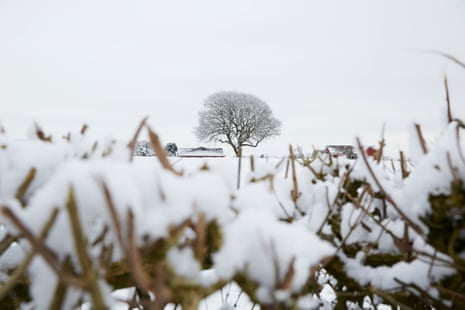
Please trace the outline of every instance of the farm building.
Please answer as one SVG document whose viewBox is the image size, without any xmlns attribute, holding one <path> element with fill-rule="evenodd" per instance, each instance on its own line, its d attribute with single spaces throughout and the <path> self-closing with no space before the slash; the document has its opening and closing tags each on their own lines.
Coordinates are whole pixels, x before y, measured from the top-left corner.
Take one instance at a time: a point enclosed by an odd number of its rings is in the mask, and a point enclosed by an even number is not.
<svg viewBox="0 0 465 310">
<path fill-rule="evenodd" d="M 334 157 L 344 157 L 352 159 L 356 158 L 357 156 L 355 149 L 352 145 L 327 145 L 324 150 L 325 153 L 329 153 L 330 154 Z"/>
<path fill-rule="evenodd" d="M 200 147 L 196 147 L 194 148 L 179 148 L 177 152 L 177 157 L 191 158 L 206 157 L 225 157 L 224 153 L 223 148 L 214 148 Z"/>
</svg>

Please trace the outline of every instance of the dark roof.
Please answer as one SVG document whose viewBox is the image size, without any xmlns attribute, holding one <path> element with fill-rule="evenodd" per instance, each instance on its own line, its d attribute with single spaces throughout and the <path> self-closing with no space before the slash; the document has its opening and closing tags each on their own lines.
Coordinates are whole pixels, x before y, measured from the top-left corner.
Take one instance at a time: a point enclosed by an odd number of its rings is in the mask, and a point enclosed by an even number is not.
<svg viewBox="0 0 465 310">
<path fill-rule="evenodd" d="M 224 157 L 225 155 L 223 151 L 223 148 L 215 148 L 199 147 L 195 147 L 193 148 L 179 148 L 177 152 L 177 156 L 180 157 Z"/>
</svg>

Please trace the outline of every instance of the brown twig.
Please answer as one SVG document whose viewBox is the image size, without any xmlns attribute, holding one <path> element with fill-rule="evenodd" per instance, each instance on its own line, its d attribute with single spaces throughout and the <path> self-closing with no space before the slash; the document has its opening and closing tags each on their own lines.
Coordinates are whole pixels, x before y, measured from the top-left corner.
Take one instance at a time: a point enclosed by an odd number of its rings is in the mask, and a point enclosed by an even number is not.
<svg viewBox="0 0 465 310">
<path fill-rule="evenodd" d="M 407 216 L 399 207 L 389 194 L 386 192 L 384 188 L 379 181 L 369 163 L 363 151 L 363 148 L 359 138 L 357 138 L 357 142 L 360 153 L 365 164 L 370 174 L 378 188 L 385 198 L 392 206 L 404 221 L 413 229 L 420 235 L 423 236 L 423 231 L 420 226 L 416 224 L 411 220 Z"/>
<path fill-rule="evenodd" d="M 138 251 L 136 243 L 136 237 L 134 221 L 134 215 L 131 209 L 128 209 L 127 214 L 127 233 L 128 245 L 126 253 L 129 267 L 132 275 L 137 285 L 137 286 L 141 288 L 147 292 L 150 291 L 150 286 L 151 282 L 149 276 L 145 272 L 142 267 L 142 260 Z"/>
<path fill-rule="evenodd" d="M 452 175 L 454 181 L 456 182 L 460 181 L 460 179 L 457 172 L 457 168 L 453 166 L 453 165 L 450 152 L 447 152 L 446 154 L 447 162 L 449 169 Z"/>
<path fill-rule="evenodd" d="M 290 158 L 288 156 L 286 163 L 285 174 L 284 178 L 287 179 L 288 175 L 290 162 Z"/>
<path fill-rule="evenodd" d="M 36 123 L 34 123 L 36 136 L 42 141 L 45 142 L 51 143 L 52 141 L 52 137 L 51 135 L 47 136 L 46 135 L 40 126 Z"/>
<path fill-rule="evenodd" d="M 447 110 L 447 117 L 448 123 L 451 123 L 453 121 L 451 109 L 450 99 L 448 82 L 447 75 L 445 75 L 444 78 L 444 82 L 446 98 Z"/>
<path fill-rule="evenodd" d="M 386 145 L 384 136 L 385 134 L 385 123 L 383 123 L 380 140 L 379 143 L 379 148 L 377 153 L 376 151 L 376 162 L 379 164 L 381 161 L 383 157 L 384 149 L 385 145 Z"/>
<path fill-rule="evenodd" d="M 52 251 L 48 247 L 38 240 L 25 224 L 15 215 L 11 209 L 7 207 L 3 207 L 2 210 L 3 215 L 13 222 L 14 225 L 20 230 L 22 234 L 31 244 L 35 251 L 43 257 L 45 261 L 49 266 L 55 273 L 58 278 L 64 283 L 68 285 L 74 286 L 81 289 L 86 287 L 85 282 L 71 274 L 68 273 L 61 270 L 60 265 Z"/>
<path fill-rule="evenodd" d="M 148 133 L 149 135 L 149 139 L 153 149 L 157 157 L 163 168 L 169 171 L 178 176 L 182 176 L 182 173 L 174 169 L 173 167 L 169 161 L 165 151 L 161 144 L 159 137 L 151 128 L 147 126 Z"/>
<path fill-rule="evenodd" d="M 81 128 L 80 133 L 81 135 L 85 135 L 86 131 L 87 133 L 88 126 L 87 124 L 83 124 Z"/>
<path fill-rule="evenodd" d="M 29 171 L 26 177 L 19 187 L 15 195 L 16 199 L 20 201 L 24 209 L 26 205 L 26 203 L 24 198 L 27 190 L 33 181 L 36 175 L 36 170 L 33 166 Z"/>
<path fill-rule="evenodd" d="M 101 184 L 103 190 L 105 201 L 109 210 L 110 214 L 119 244 L 122 252 L 124 253 L 126 248 L 125 244 L 124 243 L 121 224 L 111 195 L 108 187 L 104 181 L 102 179 Z"/>
<path fill-rule="evenodd" d="M 147 116 L 143 118 L 139 124 L 131 140 L 128 145 L 128 146 L 130 153 L 130 161 L 132 161 L 134 156 L 134 152 L 137 141 L 137 139 L 148 118 L 148 116 Z"/>
<path fill-rule="evenodd" d="M 449 54 L 439 51 L 430 51 L 433 53 L 443 56 L 445 58 L 450 60 L 455 63 L 461 67 L 465 69 L 465 63 L 456 58 L 457 57 L 452 56 Z"/>
<path fill-rule="evenodd" d="M 200 264 L 203 260 L 205 256 L 207 250 L 206 246 L 207 234 L 207 226 L 205 213 L 201 212 L 198 214 L 198 218 L 197 222 L 194 227 L 194 232 L 195 230 L 196 237 L 194 241 L 193 248 L 194 256 Z"/>
<path fill-rule="evenodd" d="M 297 200 L 299 197 L 299 192 L 297 179 L 295 165 L 295 158 L 294 153 L 292 147 L 292 145 L 289 145 L 290 158 L 291 170 L 292 174 L 292 178 L 293 188 L 291 193 L 292 197 L 292 200 L 294 203 L 295 206 L 297 204 Z"/>
<path fill-rule="evenodd" d="M 433 287 L 437 289 L 442 293 L 448 295 L 452 297 L 460 300 L 461 301 L 457 304 L 465 304 L 465 295 L 461 294 L 457 292 L 443 287 L 439 285 L 437 285 Z"/>
<path fill-rule="evenodd" d="M 400 164 L 402 179 L 404 179 L 408 177 L 409 173 L 407 169 L 405 157 L 403 152 L 401 150 L 400 152 Z"/>
<path fill-rule="evenodd" d="M 371 286 L 370 291 L 374 294 L 375 294 L 379 296 L 387 302 L 391 304 L 391 305 L 395 305 L 399 307 L 404 310 L 415 310 L 415 309 L 410 307 L 405 304 L 404 304 L 397 300 L 392 296 L 388 293 L 383 290 L 372 287 Z"/>
<path fill-rule="evenodd" d="M 410 288 L 418 292 L 422 298 L 423 302 L 428 303 L 428 302 L 433 304 L 430 305 L 433 306 L 435 310 L 436 309 L 449 309 L 449 307 L 446 307 L 441 301 L 441 300 L 436 298 L 432 296 L 426 291 L 414 283 L 408 283 L 401 280 L 395 277 L 394 276 L 394 281 L 402 285 L 403 288 Z"/>
<path fill-rule="evenodd" d="M 93 305 L 96 309 L 106 309 L 105 300 L 102 294 L 98 280 L 98 273 L 94 270 L 92 261 L 87 250 L 87 245 L 82 228 L 74 196 L 74 190 L 70 187 L 68 195 L 68 199 L 66 205 L 66 209 L 67 209 L 76 251 L 80 265 L 81 265 L 84 279 L 86 285 L 86 289 L 88 289 L 92 299 Z"/>
<path fill-rule="evenodd" d="M 26 270 L 30 264 L 35 254 L 35 251 L 30 251 L 21 263 L 13 272 L 10 276 L 7 282 L 3 284 L 0 288 L 0 300 L 2 300 L 9 291 L 14 287 Z M 46 221 L 44 226 L 39 234 L 38 241 L 42 242 L 47 237 L 48 233 L 55 221 L 57 217 L 58 213 L 58 209 L 54 208 L 48 220 Z"/>
<path fill-rule="evenodd" d="M 419 124 L 415 124 L 415 127 L 418 137 L 423 153 L 423 154 L 427 154 L 428 150 L 427 149 L 426 143 L 423 136 L 420 125 Z"/>
<path fill-rule="evenodd" d="M 463 163 L 465 164 L 465 157 L 462 150 L 460 140 L 460 127 L 458 126 L 456 126 L 456 136 L 457 148 L 459 156 Z"/>
<path fill-rule="evenodd" d="M 4 238 L 0 243 L 0 256 L 9 248 L 11 244 L 17 240 L 17 237 L 13 236 L 14 235 L 7 234 Z"/>
</svg>

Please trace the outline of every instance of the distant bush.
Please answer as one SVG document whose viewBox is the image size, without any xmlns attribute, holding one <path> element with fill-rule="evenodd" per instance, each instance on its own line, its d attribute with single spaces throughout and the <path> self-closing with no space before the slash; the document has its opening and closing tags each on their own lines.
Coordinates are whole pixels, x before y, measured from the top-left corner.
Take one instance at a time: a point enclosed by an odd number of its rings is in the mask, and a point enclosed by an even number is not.
<svg viewBox="0 0 465 310">
<path fill-rule="evenodd" d="M 168 156 L 176 156 L 177 154 L 178 148 L 176 144 L 174 143 L 167 143 L 165 147 L 165 151 L 166 151 Z"/>
<path fill-rule="evenodd" d="M 144 140 L 142 141 L 137 141 L 135 148 L 135 156 L 154 156 L 154 152 L 151 146 L 149 141 Z"/>
</svg>

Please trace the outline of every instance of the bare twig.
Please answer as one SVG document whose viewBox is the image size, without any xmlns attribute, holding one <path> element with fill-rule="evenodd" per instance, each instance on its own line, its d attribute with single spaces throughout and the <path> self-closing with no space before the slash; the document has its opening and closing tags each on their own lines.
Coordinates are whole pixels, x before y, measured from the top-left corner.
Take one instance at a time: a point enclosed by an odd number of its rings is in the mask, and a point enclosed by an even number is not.
<svg viewBox="0 0 465 310">
<path fill-rule="evenodd" d="M 87 245 L 82 228 L 74 196 L 74 191 L 70 186 L 66 207 L 69 216 L 75 247 L 80 264 L 82 268 L 85 284 L 92 298 L 93 306 L 98 309 L 106 309 L 105 301 L 98 282 L 98 275 L 93 266 L 92 261 L 87 250 Z"/>
<path fill-rule="evenodd" d="M 27 190 L 33 181 L 35 177 L 36 173 L 36 169 L 34 167 L 29 170 L 29 171 L 26 177 L 19 187 L 16 193 L 16 199 L 20 201 L 22 206 L 25 207 L 26 203 L 24 198 Z"/>
<path fill-rule="evenodd" d="M 198 215 L 198 219 L 196 225 L 195 223 L 194 229 L 196 236 L 193 246 L 194 254 L 195 257 L 198 261 L 200 263 L 202 262 L 205 256 L 207 250 L 206 246 L 207 234 L 207 229 L 206 218 L 205 213 L 201 212 Z"/>
<path fill-rule="evenodd" d="M 410 219 L 407 216 L 399 207 L 389 194 L 385 190 L 383 186 L 382 186 L 370 165 L 363 151 L 363 148 L 359 138 L 357 138 L 357 142 L 360 153 L 365 164 L 376 185 L 377 185 L 380 191 L 388 202 L 389 202 L 396 211 L 405 222 L 420 235 L 423 236 L 423 231 L 420 226 L 416 224 Z"/>
<path fill-rule="evenodd" d="M 182 173 L 175 170 L 169 161 L 165 151 L 161 144 L 159 137 L 150 127 L 147 127 L 148 132 L 149 134 L 149 138 L 154 151 L 163 168 L 169 171 L 178 176 L 182 176 Z"/>
<path fill-rule="evenodd" d="M 297 200 L 299 197 L 299 192 L 297 179 L 295 165 L 295 158 L 293 150 L 292 145 L 289 145 L 290 159 L 290 160 L 292 175 L 293 189 L 291 195 L 292 193 L 292 200 L 294 203 L 294 205 L 297 205 Z"/>
<path fill-rule="evenodd" d="M 88 126 L 87 124 L 83 124 L 81 128 L 80 133 L 81 135 L 85 135 L 86 131 L 87 133 Z"/>
<path fill-rule="evenodd" d="M 46 135 L 40 126 L 36 123 L 34 123 L 36 136 L 40 139 L 39 140 L 50 143 L 52 142 L 52 137 L 51 135 L 47 136 Z"/>
<path fill-rule="evenodd" d="M 415 124 L 415 127 L 418 137 L 423 153 L 423 154 L 427 154 L 428 150 L 427 149 L 426 143 L 423 136 L 420 125 L 419 124 Z"/>
<path fill-rule="evenodd" d="M 17 240 L 17 237 L 13 236 L 14 235 L 7 234 L 4 238 L 0 243 L 0 256 L 9 248 L 11 244 Z"/>
<path fill-rule="evenodd" d="M 457 148 L 459 156 L 463 163 L 465 164 L 465 157 L 462 150 L 460 140 L 460 127 L 458 126 L 456 126 L 456 136 Z"/>
<path fill-rule="evenodd" d="M 121 224 L 111 195 L 108 187 L 104 181 L 102 179 L 101 184 L 103 189 L 104 195 L 105 200 L 110 213 L 111 218 L 113 223 L 117 238 L 122 252 L 125 252 L 126 247 L 124 243 Z"/>
<path fill-rule="evenodd" d="M 130 161 L 132 161 L 134 156 L 134 152 L 138 137 L 148 118 L 148 116 L 147 116 L 143 118 L 139 124 L 131 140 L 128 145 L 128 146 L 130 153 Z"/>
<path fill-rule="evenodd" d="M 449 60 L 450 60 L 455 63 L 461 67 L 465 69 L 465 63 L 456 58 L 457 57 L 452 56 L 449 54 L 439 51 L 429 51 L 432 53 L 440 55 Z"/>
<path fill-rule="evenodd" d="M 52 296 L 54 297 L 49 305 L 49 309 L 52 310 L 58 310 L 63 308 L 63 305 L 66 294 L 68 287 L 64 284 L 61 282 L 57 282 L 59 283 L 56 283 L 54 292 Z"/>
<path fill-rule="evenodd" d="M 402 303 L 397 300 L 392 296 L 388 293 L 382 290 L 373 287 L 369 290 L 373 293 L 379 296 L 392 305 L 396 305 L 400 307 L 400 309 L 407 310 L 414 310 L 414 308 L 412 308 Z"/>
<path fill-rule="evenodd" d="M 386 144 L 385 141 L 384 134 L 385 136 L 385 123 L 383 123 L 380 140 L 379 143 L 379 148 L 377 153 L 376 151 L 376 155 L 375 155 L 377 163 L 379 164 L 381 161 L 383 157 L 384 148 Z"/>
<path fill-rule="evenodd" d="M 460 179 L 457 172 L 457 168 L 453 166 L 453 165 L 450 152 L 447 152 L 446 154 L 448 167 L 451 172 L 453 178 L 456 182 L 460 180 Z"/>
<path fill-rule="evenodd" d="M 7 207 L 3 207 L 2 210 L 3 215 L 13 222 L 13 223 L 21 232 L 24 237 L 29 241 L 36 252 L 41 255 L 49 266 L 55 273 L 56 275 L 63 283 L 80 288 L 85 288 L 86 286 L 85 282 L 71 274 L 66 272 L 61 269 L 60 265 L 52 251 L 48 247 L 38 240 L 25 224 L 15 215 L 11 209 Z"/>
<path fill-rule="evenodd" d="M 250 166 L 251 172 L 254 172 L 255 170 L 255 166 L 254 157 L 252 154 L 250 157 Z"/>
<path fill-rule="evenodd" d="M 446 96 L 447 112 L 447 117 L 448 123 L 451 123 L 453 121 L 451 109 L 450 99 L 448 82 L 447 75 L 445 75 L 444 78 L 444 83 Z"/>
<path fill-rule="evenodd" d="M 404 154 L 401 150 L 400 153 L 400 165 L 402 178 L 404 179 L 408 177 L 409 173 L 407 169 L 406 162 L 404 155 Z"/>
<path fill-rule="evenodd" d="M 127 214 L 127 233 L 128 245 L 126 254 L 131 273 L 138 287 L 143 288 L 146 292 L 150 291 L 150 278 L 145 272 L 142 267 L 142 260 L 136 245 L 136 236 L 134 222 L 134 215 L 131 209 L 128 209 Z"/>
<path fill-rule="evenodd" d="M 414 283 L 408 283 L 401 280 L 395 277 L 394 276 L 394 281 L 402 285 L 403 288 L 410 288 L 418 292 L 424 301 L 424 302 L 429 303 L 433 303 L 430 305 L 435 307 L 433 308 L 444 309 L 449 309 L 449 307 L 446 307 L 441 301 L 441 300 L 436 298 L 432 296 L 426 291 Z"/>
<path fill-rule="evenodd" d="M 6 283 L 2 284 L 4 285 L 0 287 L 0 300 L 2 300 L 5 296 L 16 284 L 24 273 L 28 267 L 34 256 L 36 254 L 35 251 L 30 251 L 21 263 L 13 272 Z M 58 209 L 54 208 L 49 218 L 46 222 L 39 235 L 38 239 L 40 242 L 44 240 L 55 221 L 58 214 Z"/>
<path fill-rule="evenodd" d="M 456 299 L 458 299 L 461 301 L 457 304 L 465 304 L 465 295 L 459 293 L 455 291 L 445 288 L 440 285 L 437 285 L 433 287 L 435 288 L 442 293 L 446 295 L 448 295 Z"/>
<path fill-rule="evenodd" d="M 288 156 L 286 163 L 285 174 L 284 178 L 287 179 L 288 175 L 289 167 L 290 163 L 290 159 Z"/>
</svg>

